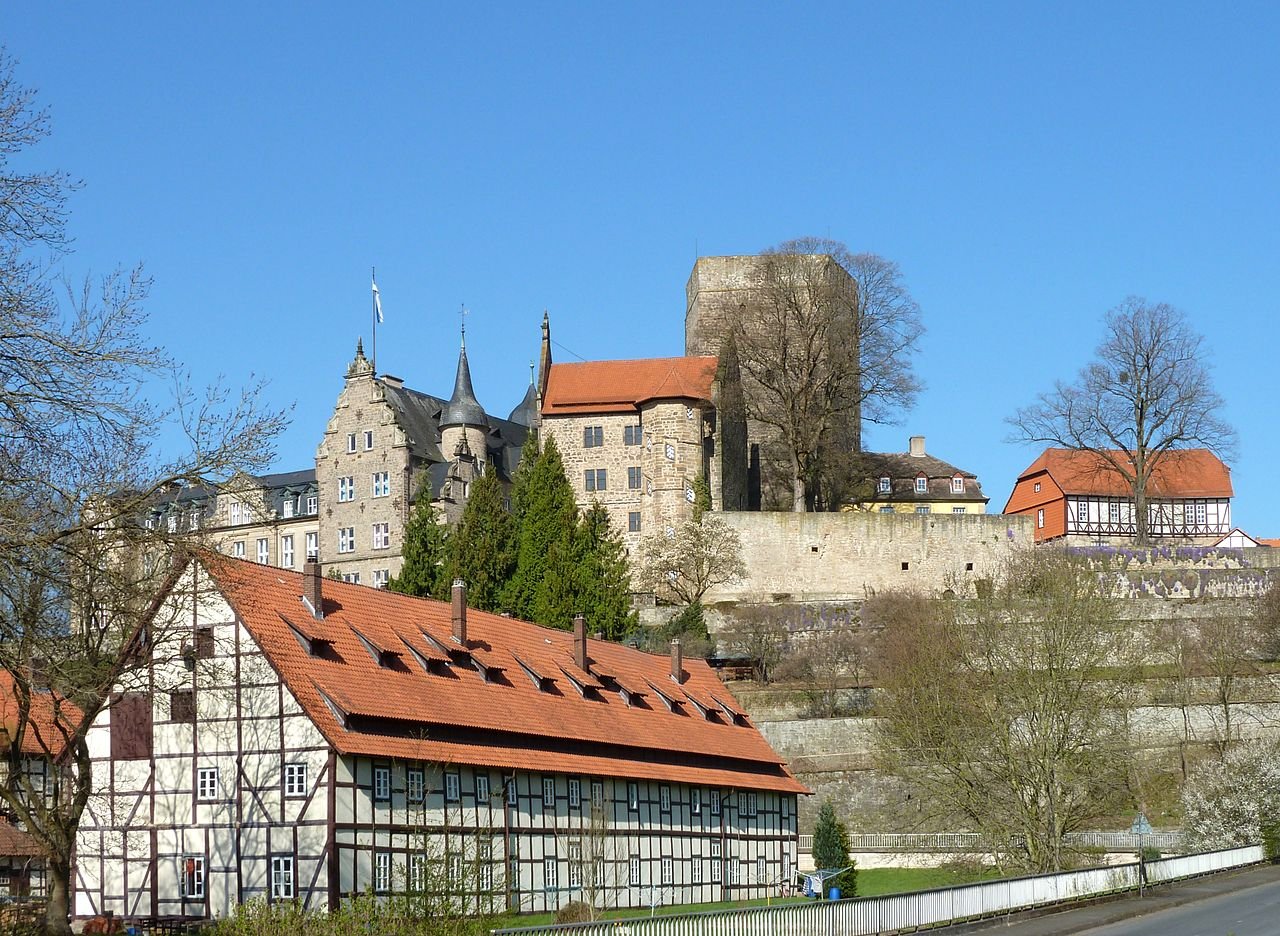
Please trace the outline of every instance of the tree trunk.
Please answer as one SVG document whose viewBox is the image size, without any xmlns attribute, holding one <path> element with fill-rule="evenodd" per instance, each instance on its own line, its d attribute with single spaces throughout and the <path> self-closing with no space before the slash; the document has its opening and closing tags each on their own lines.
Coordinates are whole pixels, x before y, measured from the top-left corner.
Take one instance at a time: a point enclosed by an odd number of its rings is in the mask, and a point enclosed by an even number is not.
<svg viewBox="0 0 1280 936">
<path fill-rule="evenodd" d="M 1133 484 L 1134 501 L 1135 545 L 1140 546 L 1147 546 L 1149 542 L 1149 519 L 1147 507 L 1146 486 L 1147 479 L 1139 472 Z"/>
<path fill-rule="evenodd" d="M 806 512 L 807 508 L 806 496 L 807 488 L 799 457 L 792 446 L 790 459 L 793 479 L 793 512 Z"/>
<path fill-rule="evenodd" d="M 46 890 L 47 896 L 45 922 L 45 932 L 51 936 L 70 936 L 72 931 L 69 923 L 70 907 L 70 864 L 55 857 L 46 860 Z"/>
</svg>

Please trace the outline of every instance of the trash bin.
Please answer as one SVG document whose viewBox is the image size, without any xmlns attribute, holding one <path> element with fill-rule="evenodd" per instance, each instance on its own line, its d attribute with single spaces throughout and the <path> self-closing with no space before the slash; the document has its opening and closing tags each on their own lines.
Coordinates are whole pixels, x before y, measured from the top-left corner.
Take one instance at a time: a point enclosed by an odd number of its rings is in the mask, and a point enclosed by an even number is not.
<svg viewBox="0 0 1280 936">
<path fill-rule="evenodd" d="M 841 899 L 841 892 L 839 887 L 832 886 L 829 890 L 829 899 L 833 901 Z"/>
</svg>

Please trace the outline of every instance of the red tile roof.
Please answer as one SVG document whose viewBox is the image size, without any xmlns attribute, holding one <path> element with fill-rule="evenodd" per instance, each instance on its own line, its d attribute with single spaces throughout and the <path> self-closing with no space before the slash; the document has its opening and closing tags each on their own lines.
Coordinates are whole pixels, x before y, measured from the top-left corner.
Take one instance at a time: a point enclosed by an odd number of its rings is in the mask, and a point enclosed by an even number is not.
<svg viewBox="0 0 1280 936">
<path fill-rule="evenodd" d="M 709 402 L 718 361 L 714 356 L 552 364 L 550 369 L 542 409 L 544 415 L 633 411 L 640 403 L 660 399 L 684 399 Z"/>
<path fill-rule="evenodd" d="M 1210 451 L 1203 449 L 1170 450 L 1161 457 L 1153 471 L 1147 495 L 1154 498 L 1219 498 L 1233 496 L 1229 468 Z M 1064 495 L 1131 496 L 1131 489 L 1120 475 L 1102 456 L 1089 452 L 1049 447 L 1018 478 L 1019 483 L 1037 474 L 1047 474 Z M 1005 509 L 1006 513 L 1020 511 L 1031 504 L 1023 503 L 1017 486 Z"/>
<path fill-rule="evenodd" d="M 27 723 L 22 739 L 22 753 L 34 756 L 60 756 L 65 747 L 63 734 L 82 719 L 82 712 L 77 706 L 47 690 L 33 692 L 31 697 Z M 0 669 L 0 743 L 6 743 L 16 729 L 19 718 L 19 706 L 12 672 Z"/>
<path fill-rule="evenodd" d="M 617 690 L 589 688 L 585 697 L 569 675 L 586 684 L 573 662 L 573 634 L 469 609 L 466 650 L 453 641 L 450 604 L 331 580 L 323 581 L 325 617 L 315 620 L 301 600 L 302 575 L 207 553 L 201 563 L 317 727 L 338 752 L 527 770 L 549 770 L 807 793 L 755 727 L 726 713 L 721 705 L 712 717 L 684 701 L 674 714 L 653 689 L 661 686 L 672 698 L 733 699 L 705 661 L 685 660 L 686 680 L 679 686 L 670 677 L 670 660 L 604 641 L 589 641 L 590 675 L 605 687 L 620 683 L 641 703 L 631 707 Z M 456 659 L 470 651 L 491 671 L 501 668 L 494 682 L 466 664 L 439 666 L 442 646 Z M 328 643 L 321 655 L 311 655 L 303 643 L 319 639 Z M 378 664 L 371 649 L 405 651 Z M 527 672 L 535 672 L 544 688 L 538 688 Z"/>
<path fill-rule="evenodd" d="M 37 839 L 28 833 L 20 830 L 11 825 L 6 819 L 0 818 L 0 857 L 35 857 L 43 855 L 44 851 Z"/>
</svg>

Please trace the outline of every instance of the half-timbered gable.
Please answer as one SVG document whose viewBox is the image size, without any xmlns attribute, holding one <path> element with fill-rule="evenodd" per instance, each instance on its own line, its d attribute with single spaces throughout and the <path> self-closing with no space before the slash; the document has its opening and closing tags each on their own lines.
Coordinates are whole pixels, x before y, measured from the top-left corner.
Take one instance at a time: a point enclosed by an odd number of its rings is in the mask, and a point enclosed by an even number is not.
<svg viewBox="0 0 1280 936">
<path fill-rule="evenodd" d="M 191 630 L 157 643 L 145 680 L 121 689 L 120 699 L 92 730 L 98 792 L 87 813 L 78 848 L 76 914 L 221 916 L 253 896 L 326 908 L 355 893 L 449 892 L 465 908 L 544 910 L 581 898 L 608 907 L 763 896 L 790 872 L 796 855 L 796 794 L 805 792 L 704 661 L 658 657 L 588 638 L 583 620 L 573 634 L 466 609 L 461 586 L 451 605 L 320 578 L 313 564 L 301 574 L 210 555 L 192 561 L 168 600 L 190 607 Z"/>
<path fill-rule="evenodd" d="M 1130 485 L 1105 458 L 1090 452 L 1051 448 L 1046 450 L 1019 477 L 1003 512 L 1029 515 L 1035 519 L 1035 535 L 1037 542 L 1064 537 L 1081 542 L 1122 542 L 1136 535 L 1135 505 Z M 1192 449 L 1164 452 L 1153 471 L 1146 494 L 1150 537 L 1157 540 L 1212 545 L 1232 530 L 1230 507 L 1232 488 L 1229 468 L 1209 450 Z"/>
</svg>

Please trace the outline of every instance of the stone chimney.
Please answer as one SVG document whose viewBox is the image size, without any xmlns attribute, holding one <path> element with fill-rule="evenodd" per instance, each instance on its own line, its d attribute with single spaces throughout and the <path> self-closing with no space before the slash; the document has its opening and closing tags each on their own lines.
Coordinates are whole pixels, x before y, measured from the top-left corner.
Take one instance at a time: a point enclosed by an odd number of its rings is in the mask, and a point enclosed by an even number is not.
<svg viewBox="0 0 1280 936">
<path fill-rule="evenodd" d="M 464 647 L 467 645 L 467 621 L 466 586 L 462 579 L 455 579 L 452 584 L 452 633 L 454 641 Z"/>
<path fill-rule="evenodd" d="M 920 435 L 909 437 L 909 455 L 916 457 L 922 457 L 926 455 L 925 444 L 925 436 Z"/>
<path fill-rule="evenodd" d="M 323 608 L 323 596 L 321 568 L 315 556 L 309 556 L 303 567 L 303 590 L 302 599 L 309 607 L 315 619 L 322 619 L 324 615 Z"/>
<path fill-rule="evenodd" d="M 398 389 L 403 388 L 404 384 L 403 379 L 400 377 L 388 374 L 384 374 L 382 377 L 383 382 L 387 385 Z"/>
<path fill-rule="evenodd" d="M 582 614 L 576 614 L 573 619 L 574 635 L 574 663 L 581 670 L 589 672 L 589 663 L 587 653 L 587 636 L 585 619 Z"/>
<path fill-rule="evenodd" d="M 680 641 L 674 638 L 671 642 L 671 678 L 678 683 L 683 683 L 684 679 L 683 659 Z"/>
</svg>

